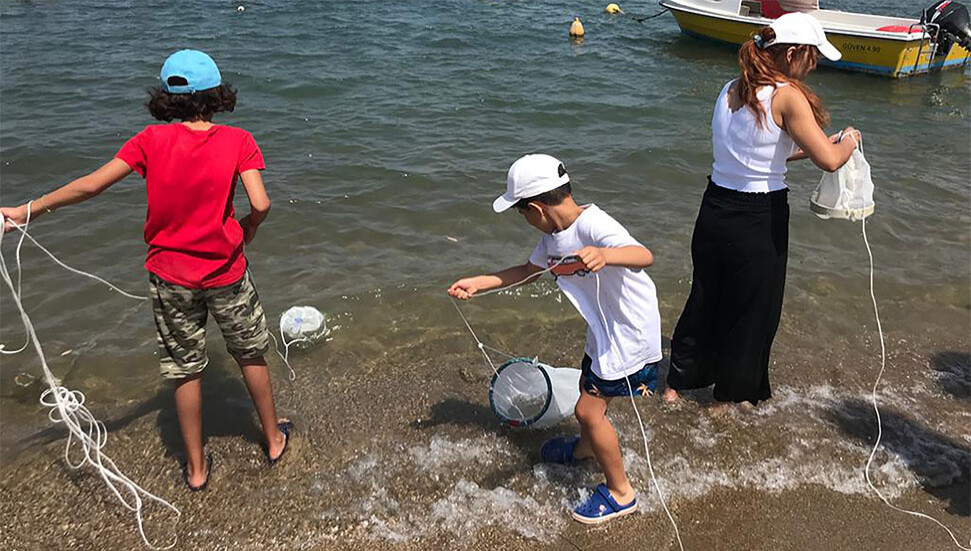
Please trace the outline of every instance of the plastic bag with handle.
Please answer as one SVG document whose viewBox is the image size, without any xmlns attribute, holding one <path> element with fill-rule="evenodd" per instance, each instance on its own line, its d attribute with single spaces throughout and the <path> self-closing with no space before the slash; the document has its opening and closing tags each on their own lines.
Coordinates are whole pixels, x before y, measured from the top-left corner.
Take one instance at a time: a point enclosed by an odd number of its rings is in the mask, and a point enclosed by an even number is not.
<svg viewBox="0 0 971 551">
<path fill-rule="evenodd" d="M 861 146 L 854 150 L 846 164 L 835 172 L 825 172 L 810 199 L 811 210 L 822 219 L 836 218 L 857 221 L 862 220 L 874 212 L 875 206 L 873 197 L 874 187 L 871 177 L 870 164 L 866 161 Z"/>
</svg>

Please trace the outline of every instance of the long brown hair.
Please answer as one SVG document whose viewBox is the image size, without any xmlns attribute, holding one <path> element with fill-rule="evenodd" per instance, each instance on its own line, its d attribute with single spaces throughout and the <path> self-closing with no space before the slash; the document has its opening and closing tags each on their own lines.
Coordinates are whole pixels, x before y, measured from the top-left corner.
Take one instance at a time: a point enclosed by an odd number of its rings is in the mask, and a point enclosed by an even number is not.
<svg viewBox="0 0 971 551">
<path fill-rule="evenodd" d="M 817 124 L 821 127 L 827 126 L 830 120 L 829 115 L 818 96 L 802 81 L 788 77 L 781 68 L 787 67 L 786 52 L 793 44 L 778 44 L 767 47 L 759 47 L 758 43 L 767 44 L 776 37 L 772 27 L 764 27 L 742 46 L 739 53 L 739 63 L 742 73 L 738 83 L 738 93 L 743 103 L 755 113 L 758 127 L 762 128 L 767 115 L 762 104 L 757 97 L 758 91 L 765 86 L 777 87 L 777 83 L 786 82 L 801 92 L 808 100 Z M 793 61 L 800 59 L 815 66 L 817 52 L 815 46 L 797 45 Z"/>
</svg>

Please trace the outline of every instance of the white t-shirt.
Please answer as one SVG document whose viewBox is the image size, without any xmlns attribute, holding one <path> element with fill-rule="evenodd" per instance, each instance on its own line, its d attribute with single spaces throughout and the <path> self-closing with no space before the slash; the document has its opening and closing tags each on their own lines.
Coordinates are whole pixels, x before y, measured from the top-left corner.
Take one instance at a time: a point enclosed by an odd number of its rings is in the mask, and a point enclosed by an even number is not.
<svg viewBox="0 0 971 551">
<path fill-rule="evenodd" d="M 556 280 L 559 287 L 577 309 L 588 325 L 585 352 L 593 359 L 592 370 L 598 377 L 609 380 L 619 379 L 638 371 L 646 364 L 662 360 L 660 319 L 654 283 L 645 271 L 615 266 L 607 266 L 601 271 L 584 275 L 560 276 Z M 583 211 L 571 226 L 561 231 L 543 236 L 529 259 L 531 263 L 544 269 L 588 245 L 607 249 L 639 244 L 621 224 L 595 205 L 582 206 Z M 598 275 L 599 279 L 599 301 L 603 311 L 602 318 L 598 304 Z"/>
</svg>

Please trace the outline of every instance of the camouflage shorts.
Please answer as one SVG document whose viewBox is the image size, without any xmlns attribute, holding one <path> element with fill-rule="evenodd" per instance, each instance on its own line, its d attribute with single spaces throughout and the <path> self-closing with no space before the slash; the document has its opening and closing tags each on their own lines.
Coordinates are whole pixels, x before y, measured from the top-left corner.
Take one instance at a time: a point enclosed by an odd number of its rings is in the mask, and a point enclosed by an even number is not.
<svg viewBox="0 0 971 551">
<path fill-rule="evenodd" d="M 191 289 L 164 281 L 154 274 L 150 274 L 150 287 L 157 333 L 157 339 L 162 377 L 168 379 L 180 379 L 201 372 L 208 363 L 205 341 L 208 314 L 212 313 L 223 335 L 229 353 L 238 358 L 255 358 L 263 355 L 269 348 L 269 335 L 263 310 L 248 270 L 238 282 L 227 286 L 209 289 Z"/>
</svg>

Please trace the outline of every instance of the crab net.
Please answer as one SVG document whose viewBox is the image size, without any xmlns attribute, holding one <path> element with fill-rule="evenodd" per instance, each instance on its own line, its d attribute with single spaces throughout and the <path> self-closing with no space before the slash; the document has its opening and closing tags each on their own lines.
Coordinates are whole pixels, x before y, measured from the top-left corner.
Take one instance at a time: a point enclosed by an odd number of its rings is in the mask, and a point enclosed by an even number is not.
<svg viewBox="0 0 971 551">
<path fill-rule="evenodd" d="M 835 218 L 856 221 L 862 220 L 874 212 L 875 206 L 873 197 L 874 187 L 870 172 L 870 166 L 859 148 L 854 151 L 845 165 L 835 172 L 825 172 L 817 188 L 812 195 L 810 201 L 810 208 L 819 217 L 825 219 Z"/>
<path fill-rule="evenodd" d="M 324 314 L 312 306 L 294 306 L 282 314 L 280 321 L 280 330 L 285 342 L 311 343 L 327 335 L 328 331 Z"/>
<path fill-rule="evenodd" d="M 512 358 L 499 367 L 490 384 L 490 405 L 494 413 L 502 422 L 515 427 L 533 427 L 538 428 L 552 426 L 573 414 L 576 403 L 580 396 L 579 385 L 580 370 L 570 368 L 555 368 L 529 358 Z"/>
</svg>

